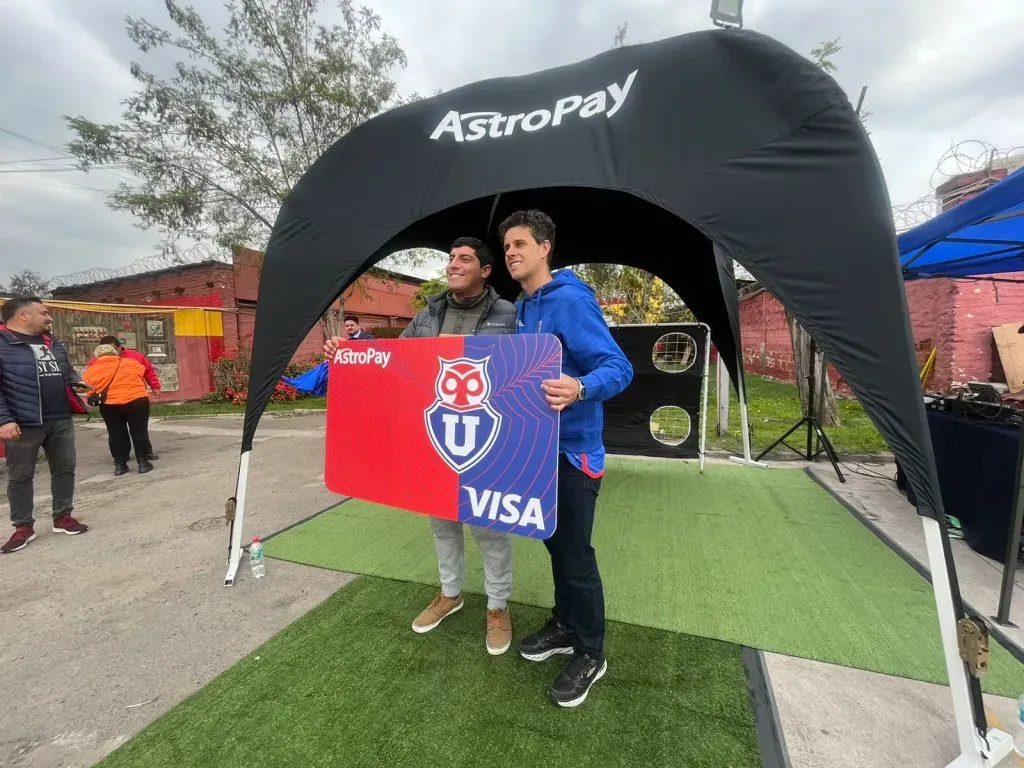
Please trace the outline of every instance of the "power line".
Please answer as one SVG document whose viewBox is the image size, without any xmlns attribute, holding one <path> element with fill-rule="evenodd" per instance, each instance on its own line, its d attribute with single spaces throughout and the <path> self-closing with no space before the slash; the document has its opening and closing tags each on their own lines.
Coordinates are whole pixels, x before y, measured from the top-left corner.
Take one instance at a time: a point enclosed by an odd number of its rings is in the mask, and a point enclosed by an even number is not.
<svg viewBox="0 0 1024 768">
<path fill-rule="evenodd" d="M 61 154 L 63 158 L 77 160 L 75 156 L 56 146 L 39 140 L 4 127 L 0 125 L 0 132 L 14 137 L 57 153 Z M 118 173 L 115 167 L 124 167 L 122 163 L 118 166 L 107 166 L 99 165 L 95 166 L 96 169 L 110 174 L 127 181 L 134 181 L 131 177 L 122 173 Z"/>
<path fill-rule="evenodd" d="M 55 180 L 56 183 L 50 183 L 33 179 L 23 179 L 18 182 L 19 185 L 26 184 L 36 187 L 45 187 L 57 189 L 79 189 L 92 192 L 97 192 L 107 194 L 117 193 L 119 189 L 90 187 L 74 183 L 69 181 Z"/>
<path fill-rule="evenodd" d="M 23 173 L 35 173 L 40 174 L 44 173 L 67 172 L 83 172 L 76 166 L 67 166 L 59 167 L 49 166 L 51 167 L 10 169 L 0 169 L 0 174 Z M 118 168 L 126 168 L 121 163 L 107 167 Z"/>
<path fill-rule="evenodd" d="M 33 168 L 25 169 L 0 169 L 0 174 L 29 173 L 44 173 L 67 172 L 80 172 L 79 168 L 72 166 L 66 167 Z"/>
<path fill-rule="evenodd" d="M 4 161 L 0 161 L 0 165 L 10 165 L 35 162 L 44 162 L 56 160 L 66 161 L 68 156 L 57 156 L 59 157 L 36 158 L 12 160 Z"/>
</svg>

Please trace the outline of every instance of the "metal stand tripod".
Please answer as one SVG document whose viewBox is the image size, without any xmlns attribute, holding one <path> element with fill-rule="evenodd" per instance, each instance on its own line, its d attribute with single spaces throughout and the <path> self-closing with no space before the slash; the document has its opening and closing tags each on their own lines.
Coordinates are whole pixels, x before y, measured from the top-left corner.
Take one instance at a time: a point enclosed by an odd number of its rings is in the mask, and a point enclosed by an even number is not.
<svg viewBox="0 0 1024 768">
<path fill-rule="evenodd" d="M 838 464 L 838 458 L 815 413 L 816 389 L 816 363 L 817 349 L 813 336 L 810 341 L 810 347 L 808 404 L 807 415 L 803 416 L 797 423 L 756 457 L 755 461 L 759 461 L 779 444 L 784 445 L 806 460 L 814 462 L 824 451 L 828 457 L 840 481 L 845 483 L 845 478 Z M 806 424 L 806 453 L 785 442 L 792 435 Z M 815 450 L 814 439 L 817 435 L 818 444 Z"/>
</svg>

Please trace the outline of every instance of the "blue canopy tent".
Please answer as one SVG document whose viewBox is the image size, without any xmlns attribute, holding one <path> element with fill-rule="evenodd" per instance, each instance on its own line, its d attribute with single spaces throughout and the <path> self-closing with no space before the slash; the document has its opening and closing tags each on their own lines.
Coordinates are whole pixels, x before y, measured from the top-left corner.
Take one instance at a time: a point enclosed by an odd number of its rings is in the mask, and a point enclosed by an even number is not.
<svg viewBox="0 0 1024 768">
<path fill-rule="evenodd" d="M 935 277 L 974 277 L 1000 273 L 1024 271 L 1024 172 L 1018 171 L 1008 176 L 978 195 L 913 229 L 903 233 L 898 239 L 901 264 L 905 280 Z"/>
<path fill-rule="evenodd" d="M 901 264 L 905 280 L 940 277 L 982 277 L 1003 273 L 1024 271 L 1024 172 L 1016 171 L 977 196 L 902 234 L 898 239 Z M 1017 563 L 1019 543 L 1024 516 L 1024 439 L 1020 440 L 1013 510 L 1008 536 L 1002 583 L 996 621 L 1005 624 L 1009 622 L 1010 604 Z M 1018 332 L 1024 333 L 1024 324 Z"/>
</svg>

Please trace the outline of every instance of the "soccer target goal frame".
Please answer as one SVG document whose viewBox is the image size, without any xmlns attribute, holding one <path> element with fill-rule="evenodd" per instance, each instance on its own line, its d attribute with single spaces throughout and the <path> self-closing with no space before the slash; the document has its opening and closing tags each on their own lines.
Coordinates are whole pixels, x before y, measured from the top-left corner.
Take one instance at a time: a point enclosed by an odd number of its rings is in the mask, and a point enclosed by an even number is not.
<svg viewBox="0 0 1024 768">
<path fill-rule="evenodd" d="M 687 459 L 697 459 L 702 473 L 706 452 L 706 435 L 711 343 L 710 328 L 706 323 L 659 323 L 655 324 L 609 324 L 609 332 L 633 365 L 634 377 L 628 390 L 604 403 L 604 421 L 603 438 L 608 454 Z"/>
</svg>

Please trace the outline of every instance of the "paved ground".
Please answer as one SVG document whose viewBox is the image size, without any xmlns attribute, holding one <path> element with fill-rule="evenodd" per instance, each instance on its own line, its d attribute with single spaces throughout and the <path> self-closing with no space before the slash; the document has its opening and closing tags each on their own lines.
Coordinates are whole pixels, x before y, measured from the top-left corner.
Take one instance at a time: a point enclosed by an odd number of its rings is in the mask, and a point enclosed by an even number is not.
<svg viewBox="0 0 1024 768">
<path fill-rule="evenodd" d="M 775 684 L 775 693 L 794 768 L 809 768 L 826 765 L 834 768 L 926 766 L 945 766 L 959 753 L 952 725 L 952 700 L 946 687 L 769 654 L 767 666 Z M 846 465 L 846 483 L 842 483 L 824 459 L 811 468 L 816 477 L 878 527 L 915 560 L 927 567 L 928 562 L 921 519 L 894 486 L 895 465 Z M 950 542 L 963 599 L 988 619 L 996 614 L 1002 570 L 999 564 L 974 552 L 963 540 Z M 989 725 L 1014 734 L 1017 717 L 1017 701 L 988 695 L 984 696 Z M 1020 647 L 1024 644 L 1024 575 L 1018 572 L 1009 616 L 1016 627 L 1000 627 L 1001 631 Z M 1012 754 L 999 765 L 1024 768 L 1024 759 Z M 822 711 L 820 701 L 827 698 L 828 706 Z"/>
<path fill-rule="evenodd" d="M 339 588 L 348 579 L 344 574 L 272 561 L 266 578 L 256 583 L 244 577 L 231 589 L 223 587 L 227 538 L 222 505 L 232 493 L 239 449 L 240 421 L 208 420 L 153 424 L 153 439 L 161 458 L 152 474 L 113 477 L 103 429 L 79 429 L 78 517 L 93 528 L 77 538 L 53 534 L 38 514 L 50 509 L 45 463 L 37 487 L 37 540 L 26 549 L 0 558 L 4 589 L 0 591 L 0 766 L 46 768 L 89 766 Z M 250 474 L 251 517 L 245 531 L 269 533 L 333 502 L 322 483 L 322 438 L 318 419 L 281 418 L 264 421 Z"/>
<path fill-rule="evenodd" d="M 6 588 L 0 594 L 0 767 L 85 768 L 328 596 L 350 578 L 345 575 L 271 560 L 268 578 L 254 583 L 244 572 L 234 588 L 223 588 L 227 532 L 222 518 L 224 501 L 233 491 L 241 424 L 237 418 L 158 422 L 151 429 L 161 458 L 154 473 L 113 478 L 101 424 L 79 429 L 79 517 L 94 528 L 80 537 L 56 536 L 41 522 L 39 539 L 22 552 L 0 558 L 0 571 Z M 947 688 L 769 654 L 765 655 L 793 768 L 944 766 L 955 755 L 950 698 Z M 251 470 L 246 533 L 270 533 L 335 502 L 322 483 L 323 416 L 265 419 L 259 432 Z M 886 482 L 853 474 L 840 492 L 913 553 L 923 552 L 919 520 Z M 987 613 L 999 572 L 960 542 L 954 542 L 965 598 Z M 998 722 L 1012 723 L 1015 702 L 989 697 L 986 707 Z M 42 465 L 37 512 L 48 509 L 46 470 Z M 1024 595 L 1018 587 L 1014 617 L 1024 627 Z M 822 464 L 815 471 L 829 483 L 829 473 Z M 1011 757 L 1004 766 L 1024 765 Z"/>
</svg>

